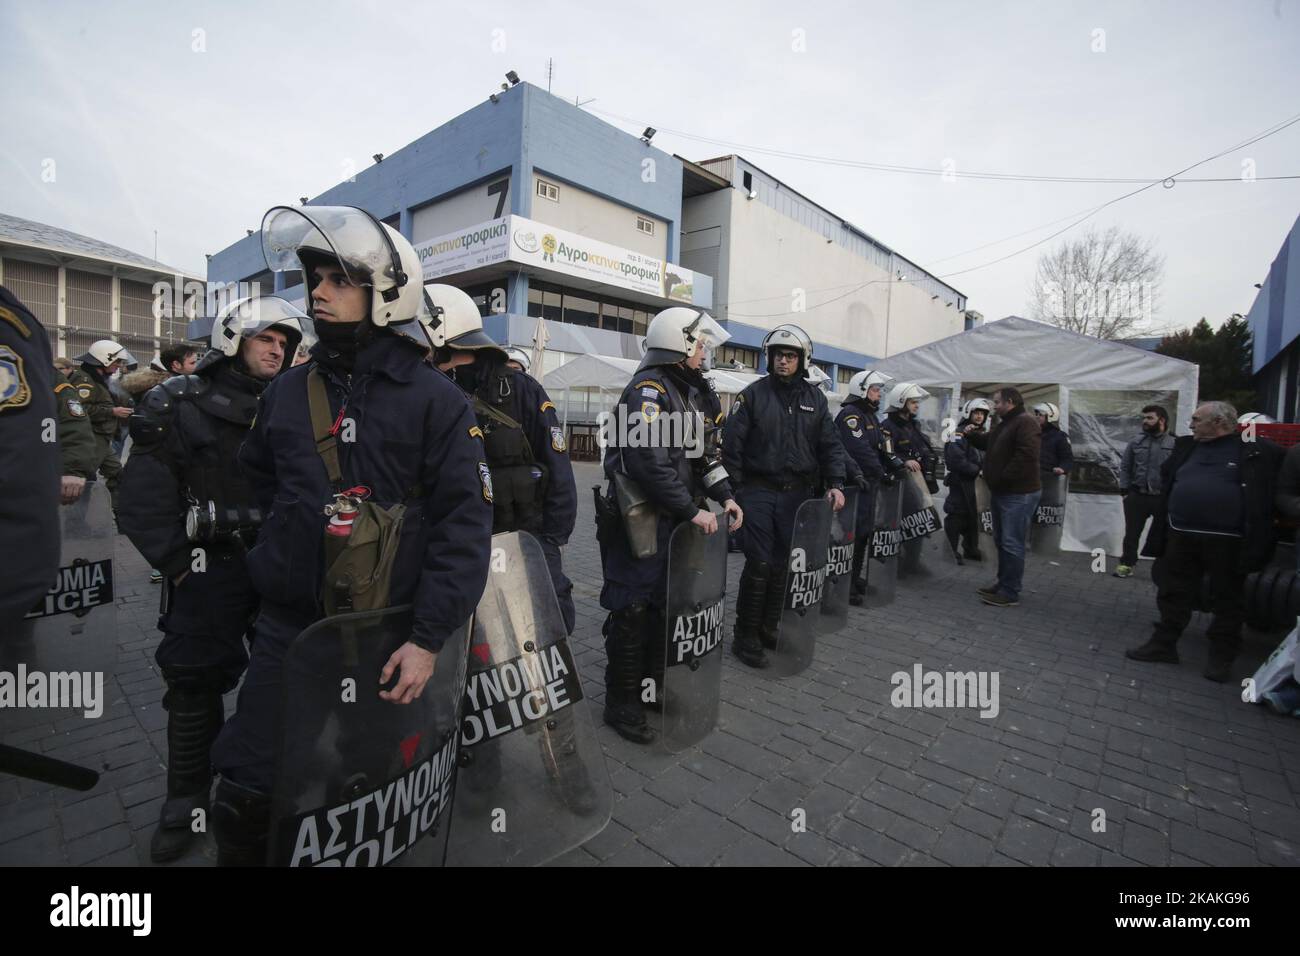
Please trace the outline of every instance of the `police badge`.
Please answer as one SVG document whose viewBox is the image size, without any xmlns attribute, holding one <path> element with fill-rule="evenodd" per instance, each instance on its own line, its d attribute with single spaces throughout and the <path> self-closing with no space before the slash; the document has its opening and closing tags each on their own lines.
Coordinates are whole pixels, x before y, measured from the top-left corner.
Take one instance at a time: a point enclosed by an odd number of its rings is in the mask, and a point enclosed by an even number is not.
<svg viewBox="0 0 1300 956">
<path fill-rule="evenodd" d="M 566 451 L 566 445 L 562 427 L 555 426 L 550 429 L 551 435 L 551 445 L 554 451 L 558 452 L 562 452 Z"/>
<path fill-rule="evenodd" d="M 30 402 L 31 390 L 26 379 L 23 364 L 23 359 L 7 346 L 0 346 L 0 411 L 12 408 L 24 407 Z"/>
</svg>

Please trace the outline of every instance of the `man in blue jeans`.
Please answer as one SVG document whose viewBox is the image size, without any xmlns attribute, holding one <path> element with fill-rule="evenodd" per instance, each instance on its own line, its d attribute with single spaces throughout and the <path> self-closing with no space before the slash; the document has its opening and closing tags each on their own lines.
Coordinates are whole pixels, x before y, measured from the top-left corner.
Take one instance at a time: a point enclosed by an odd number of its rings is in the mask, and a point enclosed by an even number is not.
<svg viewBox="0 0 1300 956">
<path fill-rule="evenodd" d="M 1042 493 L 1039 463 L 1041 442 L 1039 425 L 1033 416 L 1026 414 L 1022 394 L 1014 387 L 1004 386 L 994 393 L 994 408 L 1000 422 L 988 434 L 969 424 L 962 432 L 971 444 L 986 452 L 982 472 L 992 494 L 993 534 L 998 556 L 997 582 L 977 591 L 984 603 L 999 607 L 1010 607 L 1018 604 L 1023 577 L 1028 530 Z"/>
</svg>

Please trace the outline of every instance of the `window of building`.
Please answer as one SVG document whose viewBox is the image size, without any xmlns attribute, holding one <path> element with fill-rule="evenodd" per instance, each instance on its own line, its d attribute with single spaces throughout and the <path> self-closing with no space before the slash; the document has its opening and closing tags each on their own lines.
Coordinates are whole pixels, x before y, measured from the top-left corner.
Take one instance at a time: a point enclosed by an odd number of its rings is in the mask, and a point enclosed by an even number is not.
<svg viewBox="0 0 1300 956">
<path fill-rule="evenodd" d="M 717 364 L 724 367 L 736 362 L 748 369 L 757 371 L 759 358 L 758 350 L 734 346 L 724 345 L 718 350 L 717 359 Z"/>
<path fill-rule="evenodd" d="M 861 370 L 850 368 L 842 365 L 838 367 L 837 378 L 838 383 L 842 385 L 847 385 L 855 374 Z"/>
<path fill-rule="evenodd" d="M 553 201 L 558 202 L 558 197 L 559 191 L 557 186 L 551 183 L 539 179 L 536 184 L 536 194 L 540 197 Z"/>
<path fill-rule="evenodd" d="M 638 231 L 644 234 L 654 236 L 654 221 L 646 218 L 638 216 L 636 226 Z"/>
<path fill-rule="evenodd" d="M 464 291 L 472 298 L 479 309 L 480 315 L 484 317 L 494 314 L 507 312 L 507 288 L 504 278 L 497 281 L 464 288 Z"/>
<path fill-rule="evenodd" d="M 655 310 L 627 301 L 609 298 L 598 294 L 571 290 L 534 280 L 530 285 L 528 297 L 528 314 L 532 317 L 542 317 L 550 321 L 558 321 L 627 334 L 644 335 Z"/>
<path fill-rule="evenodd" d="M 592 328 L 599 327 L 600 315 L 600 303 L 595 300 L 565 293 L 563 299 L 563 322 Z"/>
</svg>

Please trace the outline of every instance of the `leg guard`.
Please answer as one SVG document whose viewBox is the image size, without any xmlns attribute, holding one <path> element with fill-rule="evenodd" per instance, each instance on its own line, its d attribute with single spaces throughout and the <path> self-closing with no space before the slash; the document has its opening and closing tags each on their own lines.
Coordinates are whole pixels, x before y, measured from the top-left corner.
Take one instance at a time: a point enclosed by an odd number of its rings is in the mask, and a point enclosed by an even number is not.
<svg viewBox="0 0 1300 956">
<path fill-rule="evenodd" d="M 759 636 L 759 631 L 764 625 L 764 614 L 771 577 L 771 566 L 764 562 L 747 561 L 742 571 L 737 602 L 736 620 L 733 635 L 733 654 L 750 667 L 763 668 L 770 666 L 764 652 L 764 643 Z"/>
<path fill-rule="evenodd" d="M 654 695 L 652 700 L 644 702 L 646 708 L 657 712 L 662 711 L 662 701 L 664 682 L 664 672 L 667 649 L 667 637 L 663 613 L 652 605 L 647 609 L 642 678 L 648 678 L 653 681 Z"/>
<path fill-rule="evenodd" d="M 192 828 L 195 810 L 208 811 L 212 777 L 210 749 L 225 719 L 221 691 L 223 680 L 221 672 L 215 668 L 172 666 L 163 670 L 168 689 L 163 702 L 168 714 L 167 738 L 168 742 L 167 798 L 161 810 L 159 826 L 151 839 L 151 860 L 156 863 L 168 862 L 184 855 L 196 835 Z"/>
<path fill-rule="evenodd" d="M 643 671 L 648 610 L 648 604 L 637 602 L 609 615 L 604 628 L 607 660 L 605 680 L 606 684 L 606 697 L 603 719 L 622 736 L 637 743 L 651 743 L 655 738 L 655 732 L 647 724 L 640 696 Z"/>
<path fill-rule="evenodd" d="M 236 784 L 223 777 L 217 787 L 212 812 L 213 827 L 218 849 L 218 866 L 266 866 L 270 816 L 270 799 L 269 795 Z"/>
<path fill-rule="evenodd" d="M 766 584 L 759 634 L 761 645 L 768 650 L 776 648 L 785 598 L 786 575 L 784 571 L 773 568 Z"/>
</svg>

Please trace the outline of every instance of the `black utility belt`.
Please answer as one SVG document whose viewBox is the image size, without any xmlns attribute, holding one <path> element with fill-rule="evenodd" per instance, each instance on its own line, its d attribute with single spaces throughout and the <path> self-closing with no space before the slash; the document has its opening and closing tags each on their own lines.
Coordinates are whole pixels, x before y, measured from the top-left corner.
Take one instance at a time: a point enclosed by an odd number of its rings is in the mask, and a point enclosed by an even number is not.
<svg viewBox="0 0 1300 956">
<path fill-rule="evenodd" d="M 767 490 L 778 492 L 788 492 L 796 490 L 810 490 L 813 484 L 812 479 L 798 479 L 790 481 L 776 481 L 763 477 L 755 477 L 746 480 L 748 484 Z"/>
</svg>

